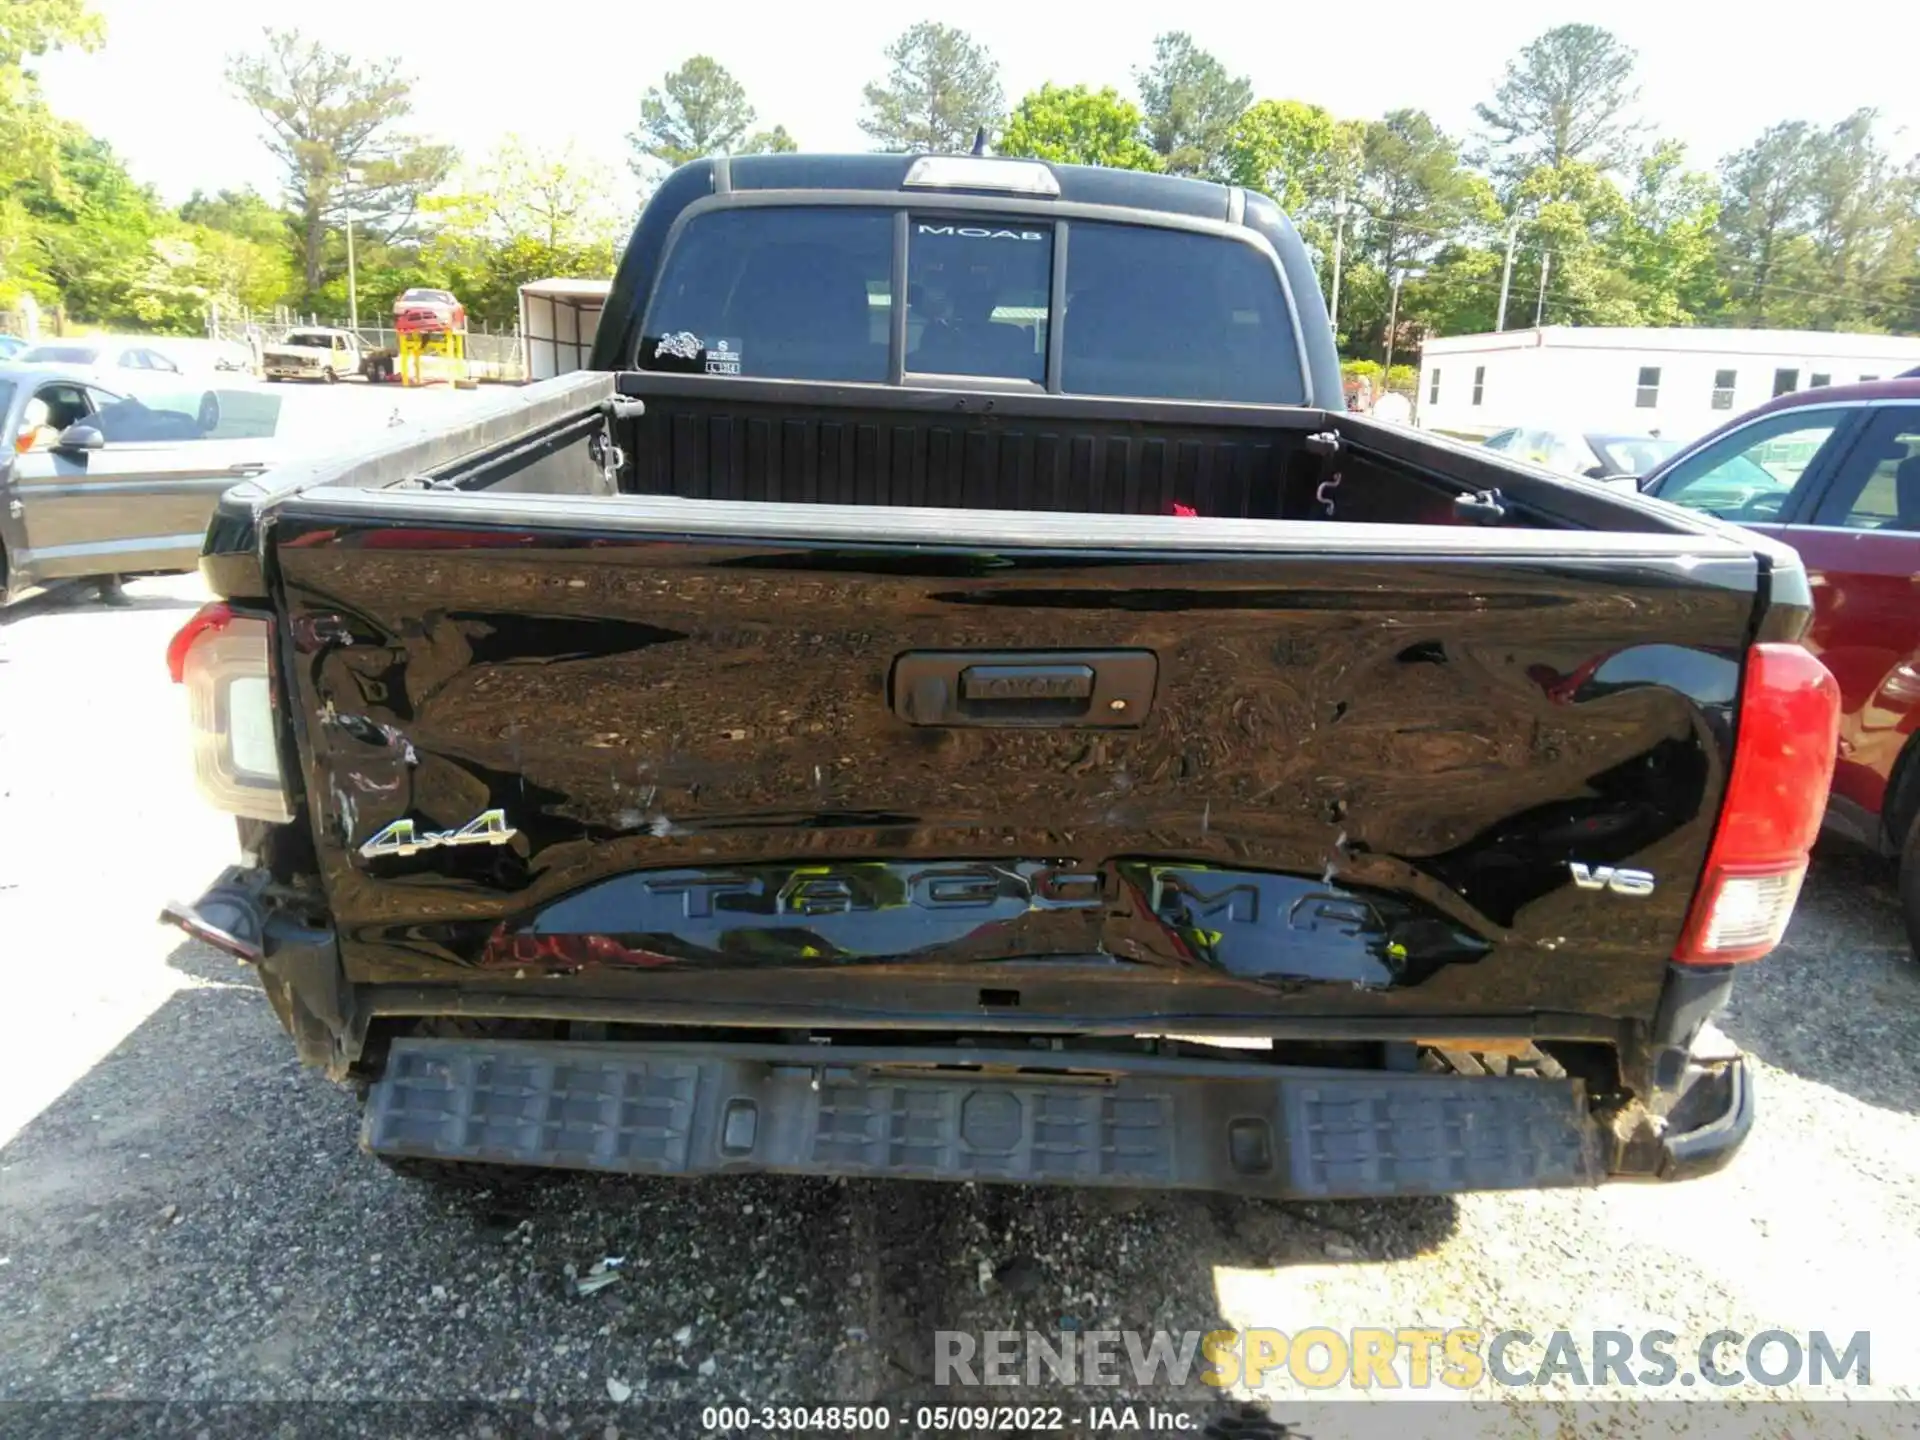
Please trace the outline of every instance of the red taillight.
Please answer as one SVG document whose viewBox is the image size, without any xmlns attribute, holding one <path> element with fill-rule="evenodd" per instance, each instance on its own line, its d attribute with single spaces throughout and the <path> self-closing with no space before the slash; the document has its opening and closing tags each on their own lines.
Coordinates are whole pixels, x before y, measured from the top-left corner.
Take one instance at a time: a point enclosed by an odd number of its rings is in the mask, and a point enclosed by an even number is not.
<svg viewBox="0 0 1920 1440">
<path fill-rule="evenodd" d="M 1786 929 L 1822 819 L 1836 757 L 1839 696 L 1837 684 L 1824 665 L 1797 644 L 1766 643 L 1750 649 L 1742 689 L 1731 770 L 1707 864 L 1674 958 L 1679 963 L 1709 965 L 1757 959 L 1774 949 Z"/>
<path fill-rule="evenodd" d="M 167 648 L 167 665 L 173 683 L 184 683 L 187 656 L 196 640 L 206 632 L 223 630 L 233 620 L 233 611 L 226 602 L 211 602 L 201 607 L 179 630 L 171 639 Z"/>
</svg>

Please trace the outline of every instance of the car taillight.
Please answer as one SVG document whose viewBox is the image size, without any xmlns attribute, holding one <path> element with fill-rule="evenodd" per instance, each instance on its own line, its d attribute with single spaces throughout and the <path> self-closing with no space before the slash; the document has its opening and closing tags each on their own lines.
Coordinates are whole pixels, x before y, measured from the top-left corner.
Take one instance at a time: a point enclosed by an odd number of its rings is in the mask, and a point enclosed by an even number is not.
<svg viewBox="0 0 1920 1440">
<path fill-rule="evenodd" d="M 238 613 L 218 601 L 203 607 L 180 629 L 168 646 L 168 666 L 174 680 L 187 686 L 197 786 L 215 806 L 239 816 L 284 823 L 293 819 L 281 768 L 271 669 L 272 621 Z"/>
<path fill-rule="evenodd" d="M 1674 957 L 1678 963 L 1710 965 L 1758 959 L 1774 949 L 1786 930 L 1819 831 L 1836 758 L 1839 699 L 1837 683 L 1822 663 L 1796 644 L 1763 643 L 1749 650 L 1738 713 L 1734 756 L 1719 819 L 1702 880 Z"/>
</svg>

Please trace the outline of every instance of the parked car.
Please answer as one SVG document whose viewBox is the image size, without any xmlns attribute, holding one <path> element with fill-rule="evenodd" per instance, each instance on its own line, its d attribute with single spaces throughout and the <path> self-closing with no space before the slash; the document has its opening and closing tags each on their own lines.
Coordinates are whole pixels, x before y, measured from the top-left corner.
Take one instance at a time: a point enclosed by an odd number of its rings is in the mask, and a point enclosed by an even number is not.
<svg viewBox="0 0 1920 1440">
<path fill-rule="evenodd" d="M 28 348 L 17 357 L 18 363 L 29 365 L 60 365 L 104 371 L 129 371 L 178 375 L 181 369 L 172 359 L 143 341 L 94 338 L 40 343 Z"/>
<path fill-rule="evenodd" d="M 275 457 L 280 398 L 257 390 L 165 387 L 151 380 L 135 389 L 108 389 L 90 368 L 22 364 L 0 371 L 0 420 L 10 441 L 0 473 L 0 601 L 55 580 L 192 570 L 218 495 L 238 481 L 262 473 Z"/>
<path fill-rule="evenodd" d="M 682 167 L 652 194 L 582 371 L 222 498 L 201 568 L 220 596 L 174 637 L 204 793 L 240 817 L 248 858 L 171 918 L 252 966 L 302 1058 L 363 1091 L 370 1152 L 435 1179 L 498 1163 L 677 1175 L 755 1171 L 1370 1197 L 1694 1175 L 1724 1163 L 1753 1118 L 1746 1061 L 1705 1023 L 1789 918 L 1834 757 L 1833 680 L 1795 641 L 1812 603 L 1791 550 L 1732 526 L 1344 411 L 1336 346 L 1304 244 L 1270 198 L 1188 179 L 1018 159 L 874 154 L 740 157 Z"/>
<path fill-rule="evenodd" d="M 466 313 L 464 307 L 452 293 L 444 290 L 420 287 L 404 290 L 396 299 L 393 310 L 396 330 L 445 331 L 459 331 L 466 329 Z"/>
<path fill-rule="evenodd" d="M 1681 448 L 1679 442 L 1643 434 L 1584 431 L 1544 428 L 1511 428 L 1489 437 L 1484 443 L 1487 449 L 1528 459 L 1565 474 L 1601 481 L 1643 476 Z"/>
<path fill-rule="evenodd" d="M 306 326 L 289 331 L 282 340 L 268 344 L 263 349 L 263 374 L 268 381 L 315 380 L 331 384 L 349 375 L 360 375 L 373 382 L 390 379 L 395 370 L 395 353 L 388 349 L 365 346 L 358 335 L 349 330 Z"/>
<path fill-rule="evenodd" d="M 1898 859 L 1900 891 L 1910 937 L 1920 951 L 1920 529 L 1920 372 L 1899 379 L 1797 392 L 1775 399 L 1701 439 L 1648 474 L 1645 491 L 1684 507 L 1740 524 L 1794 546 L 1807 570 L 1815 601 L 1815 617 L 1805 642 L 1836 676 L 1842 700 L 1837 763 L 1827 815 L 1828 827 Z"/>
</svg>

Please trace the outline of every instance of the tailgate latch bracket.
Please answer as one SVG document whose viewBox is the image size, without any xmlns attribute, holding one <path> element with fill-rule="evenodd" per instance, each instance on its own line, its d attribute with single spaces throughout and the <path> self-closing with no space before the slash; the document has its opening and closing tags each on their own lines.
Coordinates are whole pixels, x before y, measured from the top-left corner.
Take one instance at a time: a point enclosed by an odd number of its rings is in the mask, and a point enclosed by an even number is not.
<svg viewBox="0 0 1920 1440">
<path fill-rule="evenodd" d="M 1343 447 L 1342 439 L 1337 432 L 1324 431 L 1310 434 L 1305 439 L 1305 449 L 1320 458 L 1319 481 L 1315 490 L 1315 501 L 1322 506 L 1327 518 L 1333 518 L 1335 511 L 1334 493 L 1342 482 L 1342 474 L 1338 468 L 1338 459 Z"/>
</svg>

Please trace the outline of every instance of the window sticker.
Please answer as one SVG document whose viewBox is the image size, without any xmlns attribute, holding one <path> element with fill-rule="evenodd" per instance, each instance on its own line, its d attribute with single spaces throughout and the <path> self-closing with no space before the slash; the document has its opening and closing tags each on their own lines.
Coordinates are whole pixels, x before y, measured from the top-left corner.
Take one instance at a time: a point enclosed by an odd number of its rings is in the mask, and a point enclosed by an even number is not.
<svg viewBox="0 0 1920 1440">
<path fill-rule="evenodd" d="M 681 331 L 660 337 L 656 343 L 656 358 L 671 357 L 691 361 L 700 359 L 703 347 L 700 339 L 690 332 Z"/>
<path fill-rule="evenodd" d="M 712 349 L 705 351 L 705 372 L 710 375 L 740 376 L 743 356 L 741 342 L 738 338 L 720 338 Z"/>
</svg>

